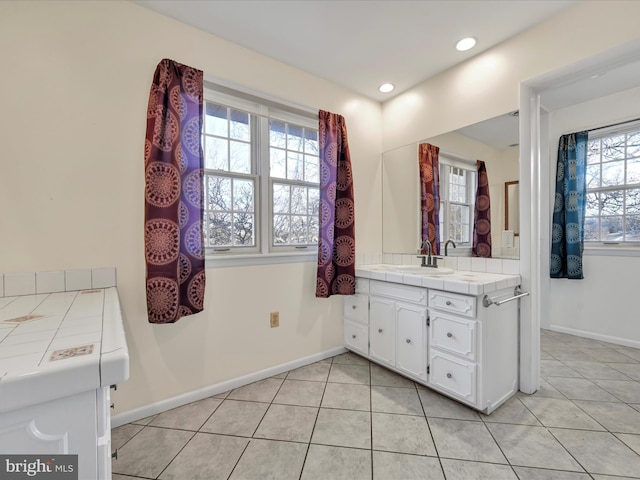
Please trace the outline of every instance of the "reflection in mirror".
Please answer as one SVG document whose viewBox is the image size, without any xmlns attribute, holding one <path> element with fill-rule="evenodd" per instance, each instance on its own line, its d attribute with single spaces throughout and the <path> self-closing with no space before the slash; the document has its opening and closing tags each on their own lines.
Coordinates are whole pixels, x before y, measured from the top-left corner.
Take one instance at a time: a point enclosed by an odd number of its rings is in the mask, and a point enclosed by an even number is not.
<svg viewBox="0 0 640 480">
<path fill-rule="evenodd" d="M 451 132 L 384 152 L 382 157 L 383 209 L 383 253 L 416 253 L 420 239 L 419 177 L 418 166 L 418 143 L 429 143 L 440 147 L 440 157 L 445 156 L 474 168 L 477 159 L 485 161 L 489 180 L 492 224 L 492 245 L 493 257 L 518 258 L 519 244 L 519 237 L 515 237 L 514 241 L 505 245 L 503 241 L 504 224 L 502 220 L 505 216 L 505 182 L 517 179 L 519 174 L 518 115 L 507 114 Z M 461 245 L 456 242 L 458 248 L 449 250 L 450 255 L 471 255 L 471 244 Z M 446 234 L 441 240 L 443 246 L 448 238 Z"/>
<path fill-rule="evenodd" d="M 519 236 L 519 181 L 511 181 L 505 182 L 505 190 L 504 194 L 505 204 L 505 224 L 504 229 L 508 232 L 512 231 L 514 236 Z M 505 244 L 508 241 L 504 240 Z"/>
</svg>

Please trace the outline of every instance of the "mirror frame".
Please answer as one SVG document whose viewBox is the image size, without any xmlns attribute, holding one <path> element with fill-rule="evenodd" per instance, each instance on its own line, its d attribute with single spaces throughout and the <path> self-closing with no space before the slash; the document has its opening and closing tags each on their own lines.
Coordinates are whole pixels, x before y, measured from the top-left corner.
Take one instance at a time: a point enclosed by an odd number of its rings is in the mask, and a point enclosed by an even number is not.
<svg viewBox="0 0 640 480">
<path fill-rule="evenodd" d="M 505 190 L 504 205 L 505 213 L 504 230 L 510 230 L 509 225 L 509 187 L 515 185 L 519 185 L 519 180 L 514 180 L 516 181 L 511 181 L 505 182 Z M 514 236 L 519 236 L 520 229 L 518 224 L 518 230 L 516 233 L 514 230 Z"/>
</svg>

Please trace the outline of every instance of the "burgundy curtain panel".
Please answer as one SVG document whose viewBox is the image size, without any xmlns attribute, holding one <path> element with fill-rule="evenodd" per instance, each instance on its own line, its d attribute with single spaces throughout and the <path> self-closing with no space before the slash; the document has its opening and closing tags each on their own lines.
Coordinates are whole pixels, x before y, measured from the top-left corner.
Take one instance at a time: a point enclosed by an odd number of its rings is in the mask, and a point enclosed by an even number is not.
<svg viewBox="0 0 640 480">
<path fill-rule="evenodd" d="M 421 245 L 427 238 L 432 245 L 432 254 L 438 255 L 440 250 L 439 225 L 439 147 L 426 143 L 419 145 L 418 160 L 419 164 L 421 209 Z M 426 248 L 421 250 L 421 254 L 426 254 Z"/>
<path fill-rule="evenodd" d="M 472 252 L 472 256 L 477 257 L 485 257 L 489 258 L 492 256 L 491 233 L 491 225 L 490 202 L 489 185 L 485 162 L 479 160 L 476 162 L 478 171 L 476 197 L 474 212 L 474 222 Z"/>
<path fill-rule="evenodd" d="M 145 148 L 145 223 L 144 228 L 146 271 L 146 288 L 148 319 L 150 323 L 172 323 L 184 316 L 200 312 L 203 308 L 205 285 L 205 275 L 203 245 L 203 156 L 200 139 L 203 121 L 203 72 L 164 58 L 157 66 L 151 87 L 148 106 Z"/>
<path fill-rule="evenodd" d="M 340 115 L 320 110 L 319 115 L 320 165 L 320 205 L 319 212 L 320 234 L 318 244 L 318 258 L 316 292 L 316 297 L 326 298 L 334 294 L 345 295 L 355 294 L 355 241 L 353 179 L 345 119 Z"/>
</svg>

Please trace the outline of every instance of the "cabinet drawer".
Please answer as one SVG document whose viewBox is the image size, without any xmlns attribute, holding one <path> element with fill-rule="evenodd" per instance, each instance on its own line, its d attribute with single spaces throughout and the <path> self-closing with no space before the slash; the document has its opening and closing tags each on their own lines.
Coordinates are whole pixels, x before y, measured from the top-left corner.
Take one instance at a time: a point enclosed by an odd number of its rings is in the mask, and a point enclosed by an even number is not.
<svg viewBox="0 0 640 480">
<path fill-rule="evenodd" d="M 453 358 L 432 349 L 430 353 L 430 363 L 429 384 L 436 388 L 456 396 L 469 402 L 475 404 L 476 400 L 476 364 L 459 359 Z"/>
<path fill-rule="evenodd" d="M 393 298 L 396 300 L 405 301 L 422 305 L 427 305 L 427 289 L 423 288 L 404 285 L 387 282 L 383 282 L 372 280 L 370 283 L 370 295 L 379 295 Z"/>
<path fill-rule="evenodd" d="M 430 346 L 439 348 L 439 349 L 462 356 L 470 360 L 476 360 L 476 343 L 478 323 L 474 320 L 467 320 L 463 318 L 456 318 L 443 316 L 439 314 L 431 315 Z"/>
<path fill-rule="evenodd" d="M 358 294 L 354 295 L 345 296 L 344 303 L 344 314 L 345 320 L 349 320 L 367 325 L 368 323 L 368 305 L 369 299 L 368 295 L 361 295 Z"/>
<path fill-rule="evenodd" d="M 358 277 L 356 277 L 356 293 L 359 294 L 368 294 L 369 292 L 369 279 Z"/>
<path fill-rule="evenodd" d="M 345 320 L 344 327 L 344 343 L 347 347 L 360 352 L 366 355 L 368 354 L 368 327 L 364 325 L 350 321 Z"/>
<path fill-rule="evenodd" d="M 462 315 L 472 318 L 476 316 L 476 297 L 435 290 L 429 290 L 429 306 L 435 308 L 445 311 Z"/>
</svg>

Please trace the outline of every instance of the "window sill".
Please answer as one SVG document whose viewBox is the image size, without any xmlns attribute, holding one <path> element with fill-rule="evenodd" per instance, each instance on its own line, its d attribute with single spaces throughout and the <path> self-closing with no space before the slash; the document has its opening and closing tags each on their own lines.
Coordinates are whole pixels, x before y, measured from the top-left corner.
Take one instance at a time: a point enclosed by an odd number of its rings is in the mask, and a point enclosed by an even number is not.
<svg viewBox="0 0 640 480">
<path fill-rule="evenodd" d="M 237 267 L 275 264 L 313 262 L 317 264 L 317 250 L 315 249 L 311 252 L 300 253 L 296 252 L 259 254 L 246 254 L 244 255 L 222 254 L 216 255 L 212 254 L 205 256 L 205 264 L 206 268 L 214 268 Z"/>
<path fill-rule="evenodd" d="M 640 257 L 640 245 L 628 245 L 620 244 L 616 245 L 608 244 L 602 244 L 590 245 L 585 243 L 583 254 L 587 256 L 611 256 L 634 257 Z"/>
</svg>

